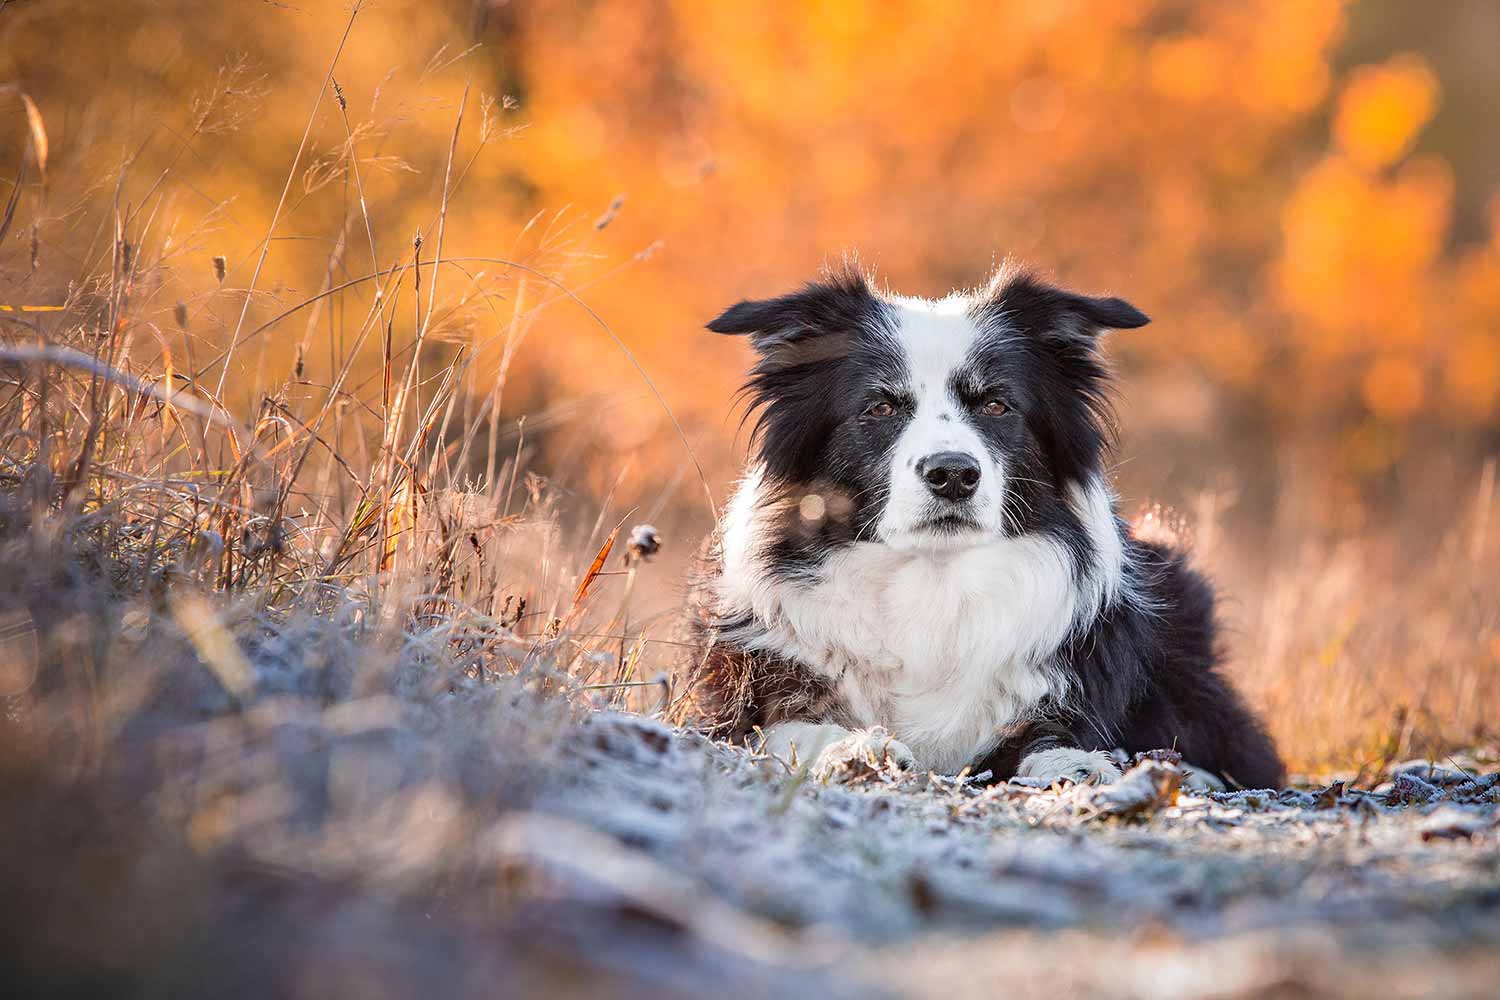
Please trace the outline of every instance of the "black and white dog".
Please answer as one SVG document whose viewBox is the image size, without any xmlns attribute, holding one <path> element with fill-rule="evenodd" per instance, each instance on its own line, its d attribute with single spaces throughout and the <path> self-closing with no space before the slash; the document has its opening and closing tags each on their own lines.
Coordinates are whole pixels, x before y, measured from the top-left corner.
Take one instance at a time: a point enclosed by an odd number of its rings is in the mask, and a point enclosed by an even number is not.
<svg viewBox="0 0 1500 1000">
<path fill-rule="evenodd" d="M 815 775 L 837 775 L 852 758 L 874 752 L 900 765 L 953 773 L 967 766 L 996 776 L 1109 781 L 1120 775 L 1109 750 L 1176 749 L 1197 787 L 1276 787 L 1284 771 L 1270 738 L 1217 669 L 1213 592 L 1176 551 L 1134 538 L 1117 513 L 1104 465 L 1112 427 L 1100 332 L 1143 326 L 1148 318 L 1122 299 L 1089 297 L 1059 289 L 1024 271 L 1004 268 L 984 290 L 928 301 L 879 292 L 851 268 L 777 299 L 739 302 L 708 325 L 713 332 L 748 335 L 758 357 L 745 388 L 756 419 L 753 461 L 726 512 L 695 593 L 699 694 L 710 722 L 732 739 L 759 732 L 769 753 L 811 763 Z"/>
</svg>

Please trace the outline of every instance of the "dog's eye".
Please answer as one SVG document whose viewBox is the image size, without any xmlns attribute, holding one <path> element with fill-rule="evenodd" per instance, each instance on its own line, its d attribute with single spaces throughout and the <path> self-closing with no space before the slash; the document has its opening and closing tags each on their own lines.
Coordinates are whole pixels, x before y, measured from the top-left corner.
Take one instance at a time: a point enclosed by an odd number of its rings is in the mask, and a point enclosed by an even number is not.
<svg viewBox="0 0 1500 1000">
<path fill-rule="evenodd" d="M 1007 412 L 1008 408 L 1004 402 L 998 399 L 990 399 L 985 402 L 980 409 L 982 413 L 987 416 L 1000 416 Z"/>
<path fill-rule="evenodd" d="M 865 415 L 870 417 L 881 418 L 889 417 L 895 415 L 895 407 L 890 401 L 882 400 L 871 404 L 865 411 Z"/>
</svg>

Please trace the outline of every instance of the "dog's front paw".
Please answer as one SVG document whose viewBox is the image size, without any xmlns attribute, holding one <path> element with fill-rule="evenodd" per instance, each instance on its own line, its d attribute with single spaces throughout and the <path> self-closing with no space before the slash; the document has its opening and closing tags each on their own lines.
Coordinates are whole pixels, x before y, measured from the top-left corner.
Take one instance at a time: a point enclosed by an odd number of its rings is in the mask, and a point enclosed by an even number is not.
<svg viewBox="0 0 1500 1000">
<path fill-rule="evenodd" d="M 1021 762 L 1017 771 L 1017 777 L 1043 780 L 1049 785 L 1062 781 L 1093 784 L 1110 784 L 1121 778 L 1121 772 L 1108 752 L 1086 751 L 1075 748 L 1060 747 L 1036 752 L 1028 755 Z"/>
<path fill-rule="evenodd" d="M 825 747 L 818 756 L 811 770 L 812 777 L 819 781 L 850 781 L 889 768 L 908 771 L 917 765 L 911 750 L 880 726 L 854 731 Z"/>
</svg>

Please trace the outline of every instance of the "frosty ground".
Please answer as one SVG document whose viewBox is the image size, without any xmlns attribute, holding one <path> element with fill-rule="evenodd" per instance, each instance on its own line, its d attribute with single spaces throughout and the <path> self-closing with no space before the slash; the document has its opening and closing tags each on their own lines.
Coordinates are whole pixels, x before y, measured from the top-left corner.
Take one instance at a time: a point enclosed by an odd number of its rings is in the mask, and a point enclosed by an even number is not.
<svg viewBox="0 0 1500 1000">
<path fill-rule="evenodd" d="M 1331 786 L 1316 791 L 1240 792 L 1207 797 L 1118 795 L 1111 789 L 979 785 L 928 775 L 866 774 L 852 786 L 813 787 L 729 748 L 619 717 L 589 720 L 597 739 L 582 744 L 580 785 L 549 803 L 548 813 L 612 835 L 606 853 L 622 861 L 645 854 L 664 871 L 615 886 L 648 897 L 657 878 L 677 885 L 672 898 L 691 912 L 691 900 L 706 895 L 731 904 L 722 918 L 740 929 L 729 937 L 785 941 L 788 928 L 800 930 L 782 956 L 875 988 L 928 995 L 981 995 L 1000 988 L 1019 995 L 1258 995 L 1279 990 L 1355 995 L 1426 991 L 1439 982 L 1447 993 L 1489 994 L 1500 973 L 1500 855 L 1496 782 L 1467 769 L 1413 765 L 1377 794 Z M 535 819 L 533 857 L 542 865 L 561 863 L 557 852 L 538 847 L 551 820 Z"/>
<path fill-rule="evenodd" d="M 642 716 L 591 710 L 544 672 L 492 677 L 412 640 L 380 659 L 338 623 L 317 619 L 242 632 L 248 675 L 237 680 L 183 648 L 170 628 L 120 631 L 108 683 L 93 695 L 105 739 L 86 777 L 43 764 L 0 774 L 10 822 L 0 830 L 0 908 L 14 922 L 5 963 L 22 983 L 48 993 L 372 996 L 606 993 L 611 995 L 1034 996 L 1492 995 L 1500 968 L 1500 761 L 1482 753 L 1409 768 L 1382 783 L 1195 797 L 1178 792 L 1171 762 L 1146 761 L 1115 788 L 1042 788 L 868 768 L 823 785 L 772 760 Z M 69 714 L 40 702 L 14 709 L 33 733 L 67 733 Z"/>
</svg>

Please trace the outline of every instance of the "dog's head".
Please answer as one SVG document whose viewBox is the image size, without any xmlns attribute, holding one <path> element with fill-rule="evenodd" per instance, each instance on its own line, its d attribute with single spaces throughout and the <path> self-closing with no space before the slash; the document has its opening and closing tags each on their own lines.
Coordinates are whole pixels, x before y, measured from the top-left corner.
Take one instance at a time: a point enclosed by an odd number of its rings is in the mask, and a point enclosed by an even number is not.
<svg viewBox="0 0 1500 1000">
<path fill-rule="evenodd" d="M 809 531 L 829 540 L 872 540 L 904 548 L 953 548 L 1040 529 L 1071 517 L 1067 492 L 1097 471 L 1112 427 L 1107 396 L 1108 374 L 1097 345 L 1101 330 L 1142 327 L 1149 319 L 1122 299 L 1091 297 L 1059 289 L 1024 271 L 1005 269 L 983 290 L 931 302 L 877 293 L 857 271 L 845 271 L 776 299 L 739 302 L 708 325 L 713 332 L 748 335 L 758 356 L 745 388 L 756 418 L 754 444 L 771 480 L 788 493 Z"/>
</svg>

